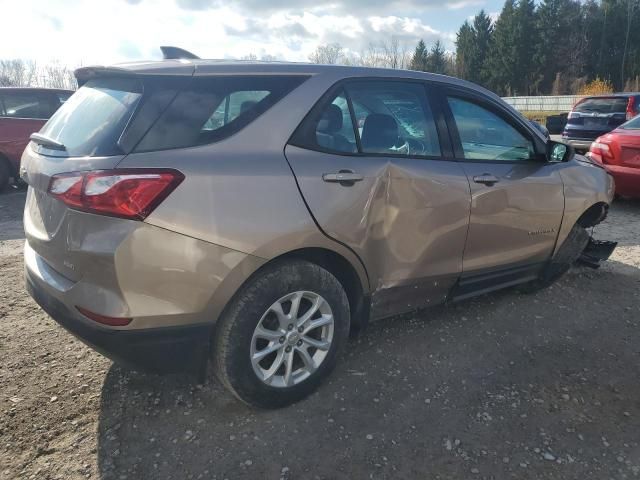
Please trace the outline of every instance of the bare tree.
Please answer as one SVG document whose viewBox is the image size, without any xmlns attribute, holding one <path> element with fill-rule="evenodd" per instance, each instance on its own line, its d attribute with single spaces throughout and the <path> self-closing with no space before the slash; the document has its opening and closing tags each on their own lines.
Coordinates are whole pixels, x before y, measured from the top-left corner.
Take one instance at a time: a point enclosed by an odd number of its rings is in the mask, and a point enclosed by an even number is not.
<svg viewBox="0 0 640 480">
<path fill-rule="evenodd" d="M 343 58 L 343 47 L 337 43 L 331 43 L 329 44 L 319 45 L 314 52 L 310 53 L 309 59 L 312 63 L 321 64 L 339 64 Z"/>
<path fill-rule="evenodd" d="M 241 60 L 254 61 L 258 60 L 258 59 L 257 55 L 253 53 L 248 53 L 250 54 L 245 55 L 240 58 Z"/>
<path fill-rule="evenodd" d="M 0 86 L 31 87 L 44 87 L 51 88 L 74 89 L 78 87 L 72 70 L 68 67 L 57 62 L 53 62 L 40 66 L 34 61 L 18 59 L 12 60 L 0 60 Z"/>
</svg>

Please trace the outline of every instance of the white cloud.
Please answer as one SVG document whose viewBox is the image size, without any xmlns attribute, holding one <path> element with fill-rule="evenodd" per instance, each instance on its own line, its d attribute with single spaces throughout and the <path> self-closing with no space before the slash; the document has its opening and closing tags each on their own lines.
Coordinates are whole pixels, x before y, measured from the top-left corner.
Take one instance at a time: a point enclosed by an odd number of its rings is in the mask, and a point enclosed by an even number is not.
<svg viewBox="0 0 640 480">
<path fill-rule="evenodd" d="M 286 60 L 305 61 L 319 43 L 339 42 L 349 50 L 358 51 L 370 43 L 396 36 L 411 45 L 422 37 L 429 44 L 439 38 L 449 45 L 454 37 L 452 32 L 444 32 L 426 23 L 418 16 L 391 16 L 385 0 L 371 0 L 371 9 L 366 8 L 367 16 L 345 10 L 348 3 L 366 5 L 365 0 L 321 1 L 301 0 L 297 3 L 290 0 L 244 0 L 231 6 L 231 2 L 225 2 L 226 7 L 216 0 L 122 0 L 96 2 L 85 0 L 3 0 L 12 4 L 5 9 L 2 34 L 4 41 L 0 42 L 0 58 L 21 58 L 42 61 L 58 60 L 68 65 L 107 64 L 131 60 L 160 58 L 159 45 L 174 45 L 187 49 L 204 58 L 237 58 L 252 53 L 261 56 L 267 54 Z M 391 4 L 405 6 L 395 10 L 407 12 L 429 3 L 416 0 L 395 0 Z M 253 11 L 244 7 L 260 4 L 270 7 Z M 180 8 L 179 3 L 189 3 L 190 9 Z M 460 3 L 473 2 L 478 0 L 461 0 Z"/>
</svg>

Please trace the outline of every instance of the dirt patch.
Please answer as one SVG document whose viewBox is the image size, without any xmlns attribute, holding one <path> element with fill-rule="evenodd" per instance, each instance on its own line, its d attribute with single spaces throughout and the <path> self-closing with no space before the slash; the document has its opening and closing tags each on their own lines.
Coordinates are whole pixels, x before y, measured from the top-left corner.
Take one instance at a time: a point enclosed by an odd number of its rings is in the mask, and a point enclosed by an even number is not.
<svg viewBox="0 0 640 480">
<path fill-rule="evenodd" d="M 199 388 L 190 377 L 146 375 L 123 370 L 74 339 L 46 316 L 23 291 L 20 221 L 24 192 L 0 197 L 0 427 L 0 479 L 99 478 L 110 479 L 339 478 L 533 478 L 636 478 L 640 471 L 640 203 L 616 202 L 607 221 L 596 229 L 599 238 L 620 240 L 621 244 L 610 262 L 598 271 L 575 268 L 552 288 L 531 296 L 508 291 L 373 324 L 349 349 L 333 376 L 316 394 L 295 406 L 277 411 L 255 411 L 244 407 L 213 381 Z"/>
</svg>

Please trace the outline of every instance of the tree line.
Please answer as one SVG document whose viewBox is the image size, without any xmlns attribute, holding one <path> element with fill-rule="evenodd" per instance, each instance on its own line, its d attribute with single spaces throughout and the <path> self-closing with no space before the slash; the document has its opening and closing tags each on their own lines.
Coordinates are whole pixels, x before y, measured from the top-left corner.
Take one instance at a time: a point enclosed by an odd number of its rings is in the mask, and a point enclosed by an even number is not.
<svg viewBox="0 0 640 480">
<path fill-rule="evenodd" d="M 351 52 L 336 44 L 320 45 L 308 58 L 314 63 L 355 65 L 394 68 L 403 68 L 451 75 L 480 84 L 503 96 L 515 95 L 572 94 L 588 91 L 588 86 L 594 83 L 616 91 L 640 91 L 640 0 L 543 0 L 537 4 L 532 0 L 507 0 L 495 21 L 483 10 L 470 20 L 464 22 L 457 33 L 454 52 L 447 52 L 439 40 L 429 48 L 421 39 L 412 52 L 394 37 L 389 40 L 370 45 L 364 52 Z"/>
<path fill-rule="evenodd" d="M 601 79 L 611 84 L 614 90 L 638 90 L 640 71 L 640 11 L 640 0 L 544 0 L 536 6 L 533 0 L 506 0 L 503 8 L 495 22 L 482 10 L 470 21 L 465 21 L 457 33 L 455 71 L 456 76 L 481 84 L 502 95 L 571 94 L 578 92 L 590 81 Z"/>
</svg>

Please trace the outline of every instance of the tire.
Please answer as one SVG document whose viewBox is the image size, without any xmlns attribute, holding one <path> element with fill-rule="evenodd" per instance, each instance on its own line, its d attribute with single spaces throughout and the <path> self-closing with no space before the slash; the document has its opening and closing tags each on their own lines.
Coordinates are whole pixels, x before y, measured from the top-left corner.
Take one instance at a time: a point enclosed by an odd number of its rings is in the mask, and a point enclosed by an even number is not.
<svg viewBox="0 0 640 480">
<path fill-rule="evenodd" d="M 575 224 L 556 254 L 544 268 L 543 271 L 537 279 L 522 285 L 518 287 L 521 292 L 526 293 L 534 293 L 550 286 L 570 269 L 571 265 L 578 259 L 587 245 L 589 240 L 589 234 L 581 225 Z"/>
<path fill-rule="evenodd" d="M 222 314 L 216 329 L 212 354 L 215 373 L 223 384 L 240 400 L 251 406 L 263 408 L 277 408 L 287 406 L 304 398 L 313 392 L 334 368 L 339 354 L 347 343 L 350 326 L 349 303 L 345 292 L 338 280 L 328 271 L 308 261 L 293 260 L 278 262 L 261 270 L 240 289 Z M 294 316 L 294 300 L 299 306 L 298 314 Z M 273 352 L 256 361 L 269 350 Z M 311 317 L 298 325 L 306 315 Z M 315 305 L 316 313 L 310 314 Z M 293 315 L 297 320 L 285 316 Z M 323 324 L 310 330 L 305 329 Z"/>
<path fill-rule="evenodd" d="M 11 176 L 10 169 L 8 163 L 5 159 L 0 156 L 0 193 L 4 192 L 8 188 L 10 176 Z"/>
</svg>

